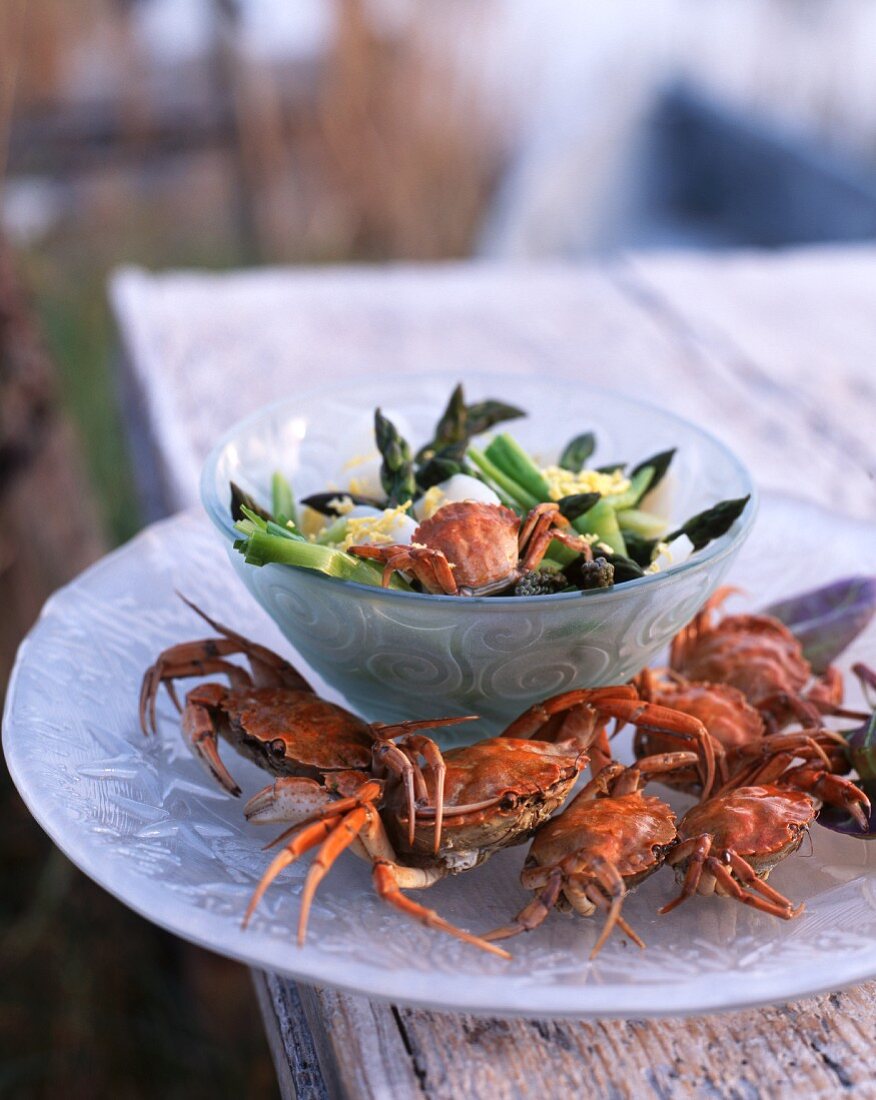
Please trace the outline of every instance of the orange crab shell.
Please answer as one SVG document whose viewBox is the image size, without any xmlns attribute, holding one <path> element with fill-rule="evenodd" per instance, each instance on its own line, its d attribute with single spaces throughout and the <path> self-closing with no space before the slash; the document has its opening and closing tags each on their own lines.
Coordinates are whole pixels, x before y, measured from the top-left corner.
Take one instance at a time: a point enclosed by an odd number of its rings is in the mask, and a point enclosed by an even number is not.
<svg viewBox="0 0 876 1100">
<path fill-rule="evenodd" d="M 226 692 L 219 704 L 231 726 L 240 732 L 242 747 L 249 743 L 250 755 L 276 774 L 314 776 L 326 771 L 367 770 L 370 765 L 374 738 L 368 725 L 352 713 L 309 692 L 272 687 Z"/>
<path fill-rule="evenodd" d="M 662 686 L 654 693 L 656 702 L 671 709 L 679 710 L 700 720 L 712 736 L 726 749 L 742 746 L 761 739 L 765 732 L 765 723 L 759 712 L 749 704 L 741 691 L 726 684 L 691 682 L 682 684 Z"/>
<path fill-rule="evenodd" d="M 546 742 L 498 737 L 453 749 L 445 753 L 444 814 L 441 850 L 478 850 L 482 859 L 498 848 L 521 842 L 563 803 L 575 781 L 588 762 L 588 754 Z M 417 815 L 413 852 L 432 855 L 434 849 L 434 829 Z M 407 847 L 403 840 L 407 821 L 399 793 L 395 795 L 398 805 L 391 825 L 400 845 Z M 454 813 L 454 807 L 470 807 L 465 813 Z"/>
<path fill-rule="evenodd" d="M 412 542 L 442 552 L 454 570 L 454 577 L 459 587 L 476 588 L 499 581 L 514 574 L 519 560 L 518 538 L 520 518 L 506 506 L 481 502 L 465 501 L 445 505 L 418 526 L 412 537 Z"/>
<path fill-rule="evenodd" d="M 679 839 L 683 840 L 709 833 L 713 840 L 716 849 L 730 849 L 749 861 L 756 870 L 768 869 L 799 846 L 806 828 L 816 817 L 816 809 L 812 798 L 803 792 L 766 785 L 738 788 L 694 807 L 685 814 L 678 826 Z"/>
<path fill-rule="evenodd" d="M 540 829 L 531 847 L 528 861 L 545 866 L 553 866 L 570 856 L 578 856 L 585 865 L 607 862 L 613 864 L 622 876 L 633 884 L 662 864 L 662 853 L 676 841 L 675 817 L 670 807 L 659 798 L 634 792 L 608 798 L 593 798 L 574 802 L 558 817 Z"/>
<path fill-rule="evenodd" d="M 724 617 L 717 625 L 693 630 L 692 634 L 682 633 L 672 646 L 671 663 L 673 668 L 692 680 L 723 683 L 738 688 L 753 705 L 779 691 L 800 692 L 811 676 L 810 665 L 803 656 L 799 642 L 785 625 L 770 616 L 741 614 Z"/>
</svg>

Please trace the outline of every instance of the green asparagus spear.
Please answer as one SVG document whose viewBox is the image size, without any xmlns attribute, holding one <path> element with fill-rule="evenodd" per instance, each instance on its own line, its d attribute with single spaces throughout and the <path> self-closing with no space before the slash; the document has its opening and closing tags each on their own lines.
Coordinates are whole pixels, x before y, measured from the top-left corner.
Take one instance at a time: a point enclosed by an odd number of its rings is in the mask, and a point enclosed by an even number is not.
<svg viewBox="0 0 876 1100">
<path fill-rule="evenodd" d="M 236 521 L 244 517 L 244 509 L 248 509 L 265 520 L 272 519 L 271 513 L 257 503 L 254 498 L 233 481 L 230 482 L 231 500 L 230 508 L 232 519 Z"/>
<path fill-rule="evenodd" d="M 565 447 L 558 461 L 560 467 L 574 473 L 578 473 L 584 468 L 587 461 L 594 452 L 596 444 L 595 434 L 591 432 L 586 432 L 573 438 Z"/>
<path fill-rule="evenodd" d="M 384 417 L 378 407 L 375 411 L 375 435 L 377 447 L 383 459 L 380 472 L 382 485 L 387 495 L 387 507 L 394 507 L 407 502 L 413 498 L 416 488 L 409 445 L 398 432 L 395 426 L 388 418 Z"/>
<path fill-rule="evenodd" d="M 746 497 L 723 501 L 689 519 L 678 529 L 665 537 L 664 541 L 669 542 L 685 534 L 692 544 L 694 552 L 703 548 L 711 541 L 725 534 L 742 513 L 751 497 Z"/>
<path fill-rule="evenodd" d="M 639 463 L 630 473 L 631 479 L 647 467 L 653 468 L 654 472 L 646 491 L 652 491 L 664 479 L 676 451 L 676 447 L 671 449 L 658 453 Z"/>
<path fill-rule="evenodd" d="M 543 499 L 535 497 L 500 469 L 483 453 L 476 448 L 469 446 L 467 453 L 468 458 L 480 470 L 491 485 L 500 495 L 504 494 L 507 498 L 506 503 L 527 512 Z"/>
<path fill-rule="evenodd" d="M 526 415 L 524 411 L 514 406 L 495 400 L 490 399 L 472 404 L 467 406 L 468 433 L 470 438 L 475 436 L 502 422 L 522 417 Z"/>
</svg>

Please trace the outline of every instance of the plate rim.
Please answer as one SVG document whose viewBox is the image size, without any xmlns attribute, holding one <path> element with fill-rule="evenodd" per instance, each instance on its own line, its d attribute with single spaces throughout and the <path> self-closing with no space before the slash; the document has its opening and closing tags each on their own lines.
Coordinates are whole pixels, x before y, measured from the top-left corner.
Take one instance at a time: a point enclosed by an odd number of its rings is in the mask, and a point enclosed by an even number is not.
<svg viewBox="0 0 876 1100">
<path fill-rule="evenodd" d="M 348 961 L 339 976 L 326 976 L 303 955 L 298 955 L 294 941 L 252 928 L 243 935 L 222 916 L 186 906 L 172 910 L 177 919 L 157 914 L 139 896 L 144 877 L 116 863 L 107 871 L 100 867 L 98 846 L 78 851 L 70 838 L 78 835 L 62 812 L 52 813 L 58 803 L 41 800 L 26 774 L 15 709 L 18 679 L 32 649 L 69 591 L 94 581 L 152 540 L 163 539 L 166 530 L 196 522 L 205 530 L 213 529 L 196 509 L 189 509 L 148 526 L 133 538 L 94 563 L 48 598 L 37 620 L 20 645 L 8 683 L 2 721 L 2 739 L 8 772 L 29 812 L 54 843 L 76 867 L 124 905 L 161 928 L 203 948 L 258 969 L 268 969 L 290 979 L 330 987 L 370 999 L 427 1009 L 499 1017 L 586 1018 L 674 1018 L 747 1009 L 840 989 L 876 977 L 876 938 L 871 952 L 863 948 L 834 960 L 829 980 L 813 982 L 802 967 L 779 981 L 775 973 L 760 977 L 746 973 L 703 974 L 671 986 L 654 982 L 648 988 L 665 990 L 672 1003 L 669 1011 L 633 1003 L 644 987 L 594 980 L 581 985 L 550 987 L 552 1004 L 543 1003 L 544 986 L 508 988 L 501 974 L 479 974 L 476 981 L 460 981 L 453 1003 L 429 995 L 430 973 L 399 968 L 386 970 Z M 779 501 L 836 518 L 836 514 L 812 502 L 786 494 L 763 492 L 763 504 Z M 573 1003 L 582 997 L 592 1000 L 594 990 L 615 1003 L 608 1007 Z M 842 521 L 870 533 L 876 525 L 858 517 L 841 516 Z M 519 995 L 535 995 L 525 1004 L 519 1003 Z M 288 959 L 263 957 L 283 951 Z M 371 975 L 375 981 L 363 984 L 364 975 Z M 209 935 L 214 924 L 219 935 Z"/>
</svg>

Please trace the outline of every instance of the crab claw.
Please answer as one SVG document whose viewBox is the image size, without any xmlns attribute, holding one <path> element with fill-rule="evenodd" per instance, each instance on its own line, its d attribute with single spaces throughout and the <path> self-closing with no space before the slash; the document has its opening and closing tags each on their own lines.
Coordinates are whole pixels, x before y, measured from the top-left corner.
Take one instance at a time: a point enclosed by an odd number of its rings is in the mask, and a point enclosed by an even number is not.
<svg viewBox="0 0 876 1100">
<path fill-rule="evenodd" d="M 202 706 L 194 704 L 187 706 L 183 713 L 182 732 L 193 753 L 218 783 L 233 796 L 241 795 L 241 789 L 222 761 L 218 751 L 218 737 L 208 711 Z"/>
<path fill-rule="evenodd" d="M 298 777 L 283 777 L 262 789 L 250 798 L 244 807 L 244 815 L 247 821 L 257 824 L 280 824 L 295 825 L 325 807 L 333 800 L 333 796 L 316 780 Z"/>
</svg>

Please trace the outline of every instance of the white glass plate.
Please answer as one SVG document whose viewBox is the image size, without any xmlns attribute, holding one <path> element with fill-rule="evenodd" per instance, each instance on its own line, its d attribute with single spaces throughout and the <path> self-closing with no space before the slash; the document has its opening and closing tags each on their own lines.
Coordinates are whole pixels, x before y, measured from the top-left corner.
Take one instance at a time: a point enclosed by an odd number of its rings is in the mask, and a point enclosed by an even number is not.
<svg viewBox="0 0 876 1100">
<path fill-rule="evenodd" d="M 507 963 L 405 919 L 372 894 L 367 864 L 345 853 L 319 890 L 305 947 L 294 944 L 298 897 L 308 861 L 285 872 L 268 893 L 250 929 L 240 930 L 240 917 L 268 858 L 260 848 L 275 832 L 245 824 L 241 803 L 220 791 L 183 746 L 174 709 L 162 695 L 159 738 L 144 738 L 137 725 L 137 694 L 142 670 L 169 644 L 204 635 L 203 625 L 173 594 L 177 588 L 235 628 L 286 652 L 288 646 L 232 573 L 217 537 L 200 518 L 184 514 L 150 528 L 54 596 L 21 648 L 9 689 L 3 725 L 4 748 L 12 777 L 35 818 L 73 862 L 132 909 L 180 936 L 254 966 L 395 1001 L 492 1014 L 638 1016 L 714 1011 L 799 996 L 876 976 L 876 844 L 813 828 L 812 843 L 777 868 L 771 881 L 790 898 L 807 903 L 801 918 L 785 923 L 724 899 L 695 898 L 666 918 L 655 912 L 678 889 L 668 868 L 653 876 L 628 900 L 623 913 L 649 946 L 642 952 L 615 933 L 595 962 L 586 960 L 598 927 L 593 921 L 552 915 L 538 931 L 508 942 L 515 958 Z M 730 579 L 750 590 L 752 607 L 850 573 L 876 572 L 876 527 L 842 519 L 806 504 L 769 496 Z M 484 932 L 510 918 L 527 898 L 516 880 L 527 847 L 504 851 L 474 872 L 443 882 L 418 896 L 451 921 Z M 225 747 L 225 758 L 248 796 L 265 784 L 267 776 Z M 842 659 L 876 661 L 876 631 L 872 627 Z"/>
</svg>

